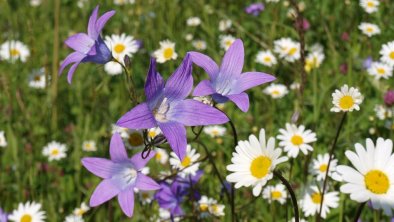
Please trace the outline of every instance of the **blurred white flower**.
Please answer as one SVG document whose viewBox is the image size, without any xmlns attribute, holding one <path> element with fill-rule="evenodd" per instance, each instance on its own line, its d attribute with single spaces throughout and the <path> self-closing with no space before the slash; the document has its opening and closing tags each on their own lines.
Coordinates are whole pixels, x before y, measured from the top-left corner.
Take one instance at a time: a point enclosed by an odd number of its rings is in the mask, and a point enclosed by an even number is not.
<svg viewBox="0 0 394 222">
<path fill-rule="evenodd" d="M 174 60 L 177 58 L 177 54 L 175 51 L 175 43 L 168 40 L 164 40 L 159 43 L 160 44 L 160 48 L 153 53 L 154 57 L 156 58 L 158 63 L 163 63 L 169 60 Z"/>
</svg>

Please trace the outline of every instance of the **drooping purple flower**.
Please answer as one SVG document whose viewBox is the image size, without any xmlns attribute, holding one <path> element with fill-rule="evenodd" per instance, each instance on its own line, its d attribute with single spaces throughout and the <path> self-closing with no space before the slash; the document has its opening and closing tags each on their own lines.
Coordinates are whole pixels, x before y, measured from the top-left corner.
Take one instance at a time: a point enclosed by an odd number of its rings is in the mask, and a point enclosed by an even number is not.
<svg viewBox="0 0 394 222">
<path fill-rule="evenodd" d="M 134 208 L 134 188 L 144 191 L 155 190 L 160 189 L 160 185 L 152 179 L 140 172 L 142 169 L 151 158 L 156 154 L 152 151 L 146 159 L 142 159 L 141 153 L 135 154 L 132 158 L 128 158 L 126 150 L 122 140 L 119 134 L 115 133 L 111 138 L 110 147 L 110 159 L 99 158 L 91 157 L 83 158 L 82 163 L 87 170 L 99 177 L 105 179 L 97 186 L 90 199 L 90 206 L 93 207 L 100 205 L 118 195 L 118 201 L 122 210 L 128 217 L 132 217 Z"/>
<path fill-rule="evenodd" d="M 249 97 L 244 91 L 253 87 L 272 81 L 276 79 L 274 76 L 259 72 L 249 72 L 241 73 L 243 68 L 244 60 L 244 51 L 243 42 L 238 38 L 228 49 L 223 58 L 220 68 L 218 66 L 211 58 L 198 52 L 190 52 L 191 57 L 193 62 L 205 70 L 209 76 L 211 80 L 204 80 L 199 83 L 194 90 L 193 96 L 204 96 L 211 95 L 214 100 L 219 103 L 223 103 L 229 100 L 233 102 L 245 113 L 249 108 Z"/>
<path fill-rule="evenodd" d="M 373 60 L 371 56 L 368 56 L 364 61 L 363 59 L 363 64 L 362 64 L 364 69 L 369 69 L 373 61 Z"/>
<path fill-rule="evenodd" d="M 389 90 L 385 93 L 384 97 L 384 101 L 386 105 L 390 107 L 394 105 L 394 90 Z"/>
<path fill-rule="evenodd" d="M 7 222 L 8 220 L 8 214 L 1 209 L 3 208 L 0 208 L 0 222 Z"/>
<path fill-rule="evenodd" d="M 160 183 L 160 185 L 161 189 L 155 194 L 155 199 L 157 200 L 160 207 L 166 209 L 170 212 L 172 216 L 180 216 L 184 214 L 183 210 L 181 207 L 181 203 L 183 202 L 184 198 L 188 193 L 180 183 L 176 181 L 174 181 L 170 184 L 165 182 Z"/>
<path fill-rule="evenodd" d="M 145 85 L 146 102 L 139 104 L 124 115 L 118 120 L 117 125 L 123 127 L 131 129 L 146 129 L 155 127 L 159 127 L 173 150 L 182 161 L 185 156 L 187 143 L 185 126 L 193 126 L 217 124 L 225 123 L 229 120 L 227 116 L 215 108 L 192 99 L 184 99 L 189 95 L 193 85 L 193 79 L 191 74 L 192 70 L 192 62 L 187 54 L 182 63 L 177 69 L 169 78 L 166 84 L 161 76 L 156 70 L 156 61 L 152 58 Z"/>
<path fill-rule="evenodd" d="M 100 34 L 103 28 L 107 22 L 115 13 L 113 10 L 105 13 L 100 17 L 98 19 L 98 14 L 99 6 L 96 6 L 91 15 L 89 19 L 87 33 L 78 33 L 68 38 L 65 42 L 66 45 L 76 51 L 68 55 L 61 65 L 59 71 L 60 75 L 68 65 L 73 64 L 68 72 L 68 81 L 70 84 L 74 73 L 76 69 L 81 62 L 91 62 L 100 64 L 104 64 L 108 62 L 112 59 L 112 55 L 110 50 L 101 38 Z"/>
<path fill-rule="evenodd" d="M 195 175 L 190 175 L 192 174 L 186 175 L 182 176 L 184 177 L 178 175 L 175 179 L 179 184 L 179 185 L 185 192 L 189 193 L 191 190 L 191 188 L 195 186 L 202 176 L 204 172 L 203 170 L 198 170 Z M 201 196 L 199 192 L 198 191 L 193 189 L 193 196 L 195 200 L 199 200 Z"/>
<path fill-rule="evenodd" d="M 253 3 L 251 4 L 245 8 L 245 12 L 248 14 L 253 14 L 251 15 L 258 16 L 264 9 L 264 4 L 262 3 Z"/>
</svg>

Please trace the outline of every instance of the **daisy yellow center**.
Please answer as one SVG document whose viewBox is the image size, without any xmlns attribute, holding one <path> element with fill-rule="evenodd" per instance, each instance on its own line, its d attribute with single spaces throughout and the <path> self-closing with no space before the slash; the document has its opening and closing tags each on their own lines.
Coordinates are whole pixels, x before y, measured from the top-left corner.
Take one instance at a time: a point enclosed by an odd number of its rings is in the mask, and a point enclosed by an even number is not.
<svg viewBox="0 0 394 222">
<path fill-rule="evenodd" d="M 208 205 L 206 204 L 200 204 L 200 211 L 204 212 L 208 210 Z"/>
<path fill-rule="evenodd" d="M 282 193 L 279 191 L 272 191 L 271 194 L 272 199 L 278 199 L 282 197 Z"/>
<path fill-rule="evenodd" d="M 218 136 L 219 134 L 218 130 L 213 130 L 212 133 L 214 136 Z"/>
<path fill-rule="evenodd" d="M 345 109 L 350 109 L 354 104 L 354 100 L 351 96 L 347 95 L 345 96 L 344 96 L 340 99 L 339 104 L 340 108 Z"/>
<path fill-rule="evenodd" d="M 81 216 L 85 213 L 85 211 L 81 209 L 77 209 L 75 213 L 76 215 Z"/>
<path fill-rule="evenodd" d="M 260 179 L 261 178 L 265 177 L 268 173 L 272 163 L 272 160 L 269 158 L 265 156 L 259 156 L 252 161 L 250 167 L 250 171 L 253 176 Z"/>
<path fill-rule="evenodd" d="M 172 58 L 174 52 L 172 48 L 166 48 L 163 53 L 163 55 L 165 59 L 169 59 Z"/>
<path fill-rule="evenodd" d="M 291 57 L 293 55 L 297 52 L 297 48 L 294 47 L 290 49 L 288 53 Z"/>
<path fill-rule="evenodd" d="M 227 40 L 226 42 L 225 40 L 225 44 L 228 48 L 229 47 L 231 46 L 233 42 L 229 40 Z"/>
<path fill-rule="evenodd" d="M 320 164 L 319 171 L 322 172 L 326 172 L 328 167 L 328 165 L 326 164 L 322 164 L 321 166 Z"/>
<path fill-rule="evenodd" d="M 28 214 L 26 214 L 22 216 L 20 222 L 32 222 L 32 216 Z"/>
<path fill-rule="evenodd" d="M 189 156 L 185 156 L 187 157 L 184 157 L 183 161 L 181 163 L 182 168 L 183 167 L 187 167 L 191 164 L 191 160 Z"/>
<path fill-rule="evenodd" d="M 280 92 L 277 90 L 273 90 L 272 93 L 272 95 L 276 95 L 274 96 L 280 95 Z"/>
<path fill-rule="evenodd" d="M 267 56 L 267 57 L 264 58 L 264 61 L 268 63 L 269 62 L 271 62 L 271 58 Z"/>
<path fill-rule="evenodd" d="M 17 49 L 10 49 L 10 55 L 16 57 L 14 56 L 19 56 L 20 55 L 20 51 Z"/>
<path fill-rule="evenodd" d="M 291 139 L 291 143 L 292 141 L 293 145 L 298 146 L 304 143 L 303 139 L 302 137 L 298 135 L 294 135 Z"/>
<path fill-rule="evenodd" d="M 370 191 L 375 194 L 385 194 L 388 190 L 390 186 L 390 182 L 388 176 L 383 172 L 379 170 L 371 170 L 364 176 L 364 180 L 366 188 Z"/>
<path fill-rule="evenodd" d="M 385 74 L 385 69 L 381 68 L 378 68 L 377 70 L 378 74 L 383 75 Z"/>
<path fill-rule="evenodd" d="M 162 156 L 163 155 L 159 152 L 157 152 L 155 156 L 156 160 L 161 160 Z"/>
<path fill-rule="evenodd" d="M 368 7 L 374 7 L 376 5 L 371 1 L 370 0 L 367 4 Z"/>
<path fill-rule="evenodd" d="M 211 207 L 213 212 L 216 212 L 214 213 L 218 212 L 218 206 L 215 204 L 214 203 Z"/>
<path fill-rule="evenodd" d="M 373 28 L 371 27 L 367 27 L 366 30 L 366 32 L 371 33 L 373 32 Z"/>
<path fill-rule="evenodd" d="M 114 48 L 114 51 L 117 53 L 122 53 L 125 49 L 126 48 L 124 44 L 118 43 L 120 44 L 116 44 Z"/>
<path fill-rule="evenodd" d="M 393 59 L 394 59 L 394 51 L 392 51 L 389 55 L 390 58 Z"/>
<path fill-rule="evenodd" d="M 149 137 L 152 138 L 156 136 L 156 132 L 154 131 L 149 131 L 148 134 Z"/>
<path fill-rule="evenodd" d="M 59 154 L 59 150 L 58 149 L 54 149 L 51 151 L 51 155 L 56 156 Z"/>
<path fill-rule="evenodd" d="M 322 197 L 321 194 L 316 192 L 317 193 L 313 193 L 311 196 L 312 202 L 316 204 L 320 204 L 321 202 Z"/>
<path fill-rule="evenodd" d="M 130 134 L 128 140 L 129 144 L 132 146 L 139 146 L 143 144 L 143 138 L 139 133 L 135 132 L 135 133 Z"/>
</svg>

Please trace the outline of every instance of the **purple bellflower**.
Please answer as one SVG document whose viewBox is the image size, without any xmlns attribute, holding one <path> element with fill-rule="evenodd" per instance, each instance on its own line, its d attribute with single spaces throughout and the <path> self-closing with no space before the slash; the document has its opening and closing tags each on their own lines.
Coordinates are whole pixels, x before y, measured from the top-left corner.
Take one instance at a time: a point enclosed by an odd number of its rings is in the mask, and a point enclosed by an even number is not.
<svg viewBox="0 0 394 222">
<path fill-rule="evenodd" d="M 8 220 L 8 214 L 5 212 L 0 208 L 0 222 L 7 222 Z"/>
<path fill-rule="evenodd" d="M 247 72 L 241 74 L 244 62 L 244 51 L 243 42 L 238 38 L 229 48 L 225 54 L 220 68 L 218 66 L 211 58 L 198 52 L 190 52 L 193 63 L 203 68 L 210 78 L 210 80 L 204 80 L 199 83 L 194 90 L 193 96 L 203 96 L 212 95 L 212 98 L 218 103 L 223 103 L 229 100 L 233 101 L 244 113 L 249 109 L 249 97 L 244 91 L 253 87 L 275 80 L 276 78 L 271 75 L 259 72 Z"/>
<path fill-rule="evenodd" d="M 139 104 L 124 115 L 117 121 L 117 125 L 123 127 L 131 129 L 146 129 L 158 126 L 167 140 L 173 150 L 182 161 L 185 156 L 187 143 L 185 126 L 194 126 L 216 124 L 222 124 L 229 120 L 227 116 L 220 111 L 208 105 L 192 99 L 185 99 L 190 93 L 193 87 L 192 68 L 192 62 L 187 54 L 182 63 L 166 82 L 156 70 L 156 62 L 152 57 L 145 85 L 146 102 Z"/>
<path fill-rule="evenodd" d="M 174 181 L 170 184 L 169 184 L 165 182 L 160 183 L 161 188 L 155 195 L 155 199 L 157 200 L 160 207 L 166 209 L 170 212 L 172 216 L 181 216 L 185 213 L 181 207 L 181 203 L 183 202 L 184 197 L 188 194 L 187 190 L 185 190 L 181 183 L 177 182 L 178 181 Z"/>
<path fill-rule="evenodd" d="M 132 158 L 128 158 L 126 150 L 122 140 L 119 134 L 115 133 L 111 138 L 110 147 L 110 160 L 102 158 L 87 157 L 82 159 L 82 164 L 93 174 L 104 179 L 96 188 L 91 197 L 90 202 L 90 206 L 93 207 L 100 205 L 118 195 L 118 201 L 123 211 L 128 217 L 132 217 L 134 208 L 134 188 L 144 191 L 155 190 L 160 189 L 160 185 L 149 177 L 141 173 L 142 169 L 146 164 L 155 154 L 152 150 L 151 154 L 146 159 L 142 159 L 141 153 L 135 154 Z"/>
<path fill-rule="evenodd" d="M 66 45 L 76 51 L 68 55 L 61 65 L 59 72 L 60 75 L 68 65 L 73 64 L 68 72 L 68 81 L 70 84 L 74 73 L 76 69 L 81 62 L 91 62 L 100 64 L 104 64 L 108 62 L 112 59 L 112 55 L 110 50 L 104 42 L 100 36 L 100 34 L 104 26 L 107 22 L 115 13 L 113 10 L 105 13 L 100 17 L 98 19 L 98 14 L 99 6 L 96 6 L 91 15 L 89 19 L 87 34 L 85 33 L 78 33 L 68 38 L 65 42 Z"/>
<path fill-rule="evenodd" d="M 245 8 L 245 12 L 248 14 L 252 14 L 254 16 L 258 16 L 264 9 L 264 4 L 262 3 L 255 3 L 251 4 L 247 7 Z"/>
</svg>

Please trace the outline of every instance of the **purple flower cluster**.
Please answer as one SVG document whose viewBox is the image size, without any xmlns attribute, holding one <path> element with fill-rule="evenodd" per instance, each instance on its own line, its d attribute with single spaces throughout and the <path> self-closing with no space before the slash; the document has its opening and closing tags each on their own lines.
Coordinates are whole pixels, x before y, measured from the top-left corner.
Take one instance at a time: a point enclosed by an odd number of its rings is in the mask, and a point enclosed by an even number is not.
<svg viewBox="0 0 394 222">
<path fill-rule="evenodd" d="M 258 16 L 264 9 L 265 8 L 263 3 L 253 3 L 251 4 L 245 8 L 245 12 L 248 14 L 250 14 L 254 16 Z"/>
</svg>

